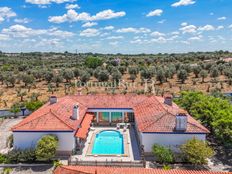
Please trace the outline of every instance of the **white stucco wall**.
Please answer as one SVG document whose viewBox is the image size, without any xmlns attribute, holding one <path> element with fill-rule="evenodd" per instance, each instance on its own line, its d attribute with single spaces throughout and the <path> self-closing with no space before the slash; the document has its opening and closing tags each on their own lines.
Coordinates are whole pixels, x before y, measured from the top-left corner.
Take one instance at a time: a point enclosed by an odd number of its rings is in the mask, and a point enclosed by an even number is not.
<svg viewBox="0 0 232 174">
<path fill-rule="evenodd" d="M 186 141 L 195 137 L 198 139 L 203 140 L 205 141 L 206 137 L 206 134 L 164 134 L 146 133 L 141 133 L 141 141 L 144 146 L 145 153 L 146 152 L 151 152 L 152 147 L 154 144 L 158 144 L 164 146 L 166 146 L 172 149 L 173 150 L 178 152 L 179 148 L 179 146 L 185 143 Z"/>
<path fill-rule="evenodd" d="M 74 132 L 13 132 L 14 142 L 14 148 L 26 149 L 27 148 L 33 148 L 36 146 L 37 142 L 42 136 L 50 134 L 55 135 L 58 137 L 59 141 L 58 151 L 72 151 L 75 145 Z"/>
</svg>

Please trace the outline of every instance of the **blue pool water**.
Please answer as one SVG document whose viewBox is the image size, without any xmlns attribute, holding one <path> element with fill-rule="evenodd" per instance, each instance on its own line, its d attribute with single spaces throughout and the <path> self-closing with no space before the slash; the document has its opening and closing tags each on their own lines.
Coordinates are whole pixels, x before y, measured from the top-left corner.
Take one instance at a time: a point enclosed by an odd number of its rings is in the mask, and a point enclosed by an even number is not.
<svg viewBox="0 0 232 174">
<path fill-rule="evenodd" d="M 96 135 L 96 136 L 93 147 L 92 152 L 92 154 L 98 154 L 113 155 L 124 154 L 123 137 L 123 136 L 120 132 L 111 130 L 105 130 L 107 131 L 102 131 Z"/>
</svg>

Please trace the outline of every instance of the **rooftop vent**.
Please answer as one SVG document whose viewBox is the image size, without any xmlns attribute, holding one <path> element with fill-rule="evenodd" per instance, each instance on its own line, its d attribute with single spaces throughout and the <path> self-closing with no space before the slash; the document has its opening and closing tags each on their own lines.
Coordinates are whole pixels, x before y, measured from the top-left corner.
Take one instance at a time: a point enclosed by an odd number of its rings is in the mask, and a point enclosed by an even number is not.
<svg viewBox="0 0 232 174">
<path fill-rule="evenodd" d="M 172 106 L 172 104 L 173 96 L 170 94 L 165 94 L 164 97 L 164 103 L 167 105 Z"/>
<path fill-rule="evenodd" d="M 188 117 L 187 116 L 187 112 L 184 110 L 180 109 L 176 116 L 176 123 L 175 130 L 178 131 L 186 131 L 187 127 L 187 121 Z"/>
<path fill-rule="evenodd" d="M 50 96 L 50 100 L 49 98 L 50 104 L 58 103 L 57 102 L 58 100 L 56 96 Z"/>
<path fill-rule="evenodd" d="M 74 120 L 79 120 L 79 107 L 76 103 L 73 108 L 73 112 L 71 118 Z"/>
</svg>

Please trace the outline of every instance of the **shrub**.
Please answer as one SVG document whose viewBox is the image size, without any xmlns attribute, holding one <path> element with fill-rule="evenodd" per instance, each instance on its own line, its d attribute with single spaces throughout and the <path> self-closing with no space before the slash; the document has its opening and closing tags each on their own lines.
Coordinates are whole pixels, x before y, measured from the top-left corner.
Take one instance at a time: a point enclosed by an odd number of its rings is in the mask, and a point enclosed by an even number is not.
<svg viewBox="0 0 232 174">
<path fill-rule="evenodd" d="M 0 154 L 0 164 L 5 163 L 7 163 L 8 160 L 6 155 L 2 154 Z"/>
<path fill-rule="evenodd" d="M 17 149 L 15 149 L 13 150 L 9 152 L 8 152 L 7 156 L 8 162 L 13 163 L 17 163 L 21 162 L 26 163 L 31 163 L 36 161 L 35 152 L 35 150 L 33 149 L 27 149 L 23 150 Z"/>
<path fill-rule="evenodd" d="M 42 102 L 38 100 L 39 101 L 31 101 L 26 103 L 26 108 L 31 111 L 34 111 L 41 107 L 43 104 L 43 102 Z"/>
<path fill-rule="evenodd" d="M 206 164 L 207 162 L 207 160 L 206 159 L 211 157 L 214 153 L 213 151 L 204 141 L 194 138 L 192 139 L 187 141 L 185 144 L 181 145 L 181 152 L 182 152 L 185 159 L 189 162 L 193 164 Z"/>
<path fill-rule="evenodd" d="M 152 150 L 153 153 L 157 159 L 158 162 L 163 163 L 170 163 L 174 162 L 174 157 L 172 151 L 170 149 L 160 145 L 156 144 L 154 144 Z"/>
<path fill-rule="evenodd" d="M 38 141 L 35 152 L 37 160 L 42 161 L 49 161 L 53 158 L 55 157 L 56 152 L 58 145 L 58 138 L 56 136 L 52 135 L 48 135 L 44 136 Z"/>
<path fill-rule="evenodd" d="M 14 170 L 11 168 L 4 168 L 3 170 L 3 174 L 9 174 Z"/>
</svg>

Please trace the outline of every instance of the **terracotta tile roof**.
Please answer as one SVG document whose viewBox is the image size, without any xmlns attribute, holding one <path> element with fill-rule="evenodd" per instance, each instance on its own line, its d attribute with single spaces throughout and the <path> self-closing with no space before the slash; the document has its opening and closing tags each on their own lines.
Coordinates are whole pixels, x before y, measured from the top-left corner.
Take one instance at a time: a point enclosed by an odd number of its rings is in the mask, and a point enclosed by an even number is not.
<svg viewBox="0 0 232 174">
<path fill-rule="evenodd" d="M 75 135 L 77 137 L 84 139 L 86 139 L 88 132 L 88 131 L 90 127 L 90 125 L 93 119 L 94 115 L 94 113 L 86 113 L 85 117 L 84 118 L 81 123 L 81 128 L 78 129 Z"/>
<path fill-rule="evenodd" d="M 200 170 L 202 171 L 186 170 L 169 170 L 157 169 L 137 168 L 124 168 L 106 167 L 86 166 L 62 166 L 55 169 L 54 174 L 228 174 L 230 173 L 231 174 L 231 172 L 228 173 L 224 172 L 216 172 L 206 171 Z"/>
<path fill-rule="evenodd" d="M 83 120 L 83 124 L 82 127 L 84 127 L 85 122 L 89 122 L 88 120 L 84 121 L 83 119 L 89 107 L 90 108 L 129 108 L 134 110 L 135 118 L 138 125 L 138 129 L 142 132 L 173 132 L 175 125 L 175 117 L 180 108 L 175 104 L 171 106 L 164 104 L 164 98 L 155 96 L 137 95 L 75 95 L 71 96 L 67 96 L 62 98 L 59 98 L 57 103 L 50 105 L 49 102 L 26 118 L 16 126 L 11 129 L 14 131 L 30 131 L 53 130 L 69 130 L 76 131 Z M 208 130 L 204 127 L 197 121 L 188 115 L 187 133 L 208 133 Z M 69 119 L 72 114 L 73 106 L 78 103 L 80 110 L 80 119 L 76 120 Z M 84 129 L 78 132 L 85 132 Z"/>
<path fill-rule="evenodd" d="M 164 99 L 162 97 L 152 96 L 140 104 L 139 104 L 134 107 L 134 111 L 135 117 L 138 127 L 138 129 L 142 132 L 173 132 L 175 128 L 175 122 L 176 116 L 178 113 L 180 109 L 174 102 L 172 106 L 171 106 L 163 104 L 164 103 Z M 187 128 L 186 132 L 189 133 L 208 133 L 209 131 L 197 121 L 194 119 L 188 114 L 187 115 L 188 119 L 187 124 Z"/>
</svg>

